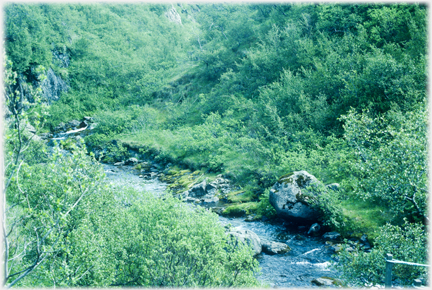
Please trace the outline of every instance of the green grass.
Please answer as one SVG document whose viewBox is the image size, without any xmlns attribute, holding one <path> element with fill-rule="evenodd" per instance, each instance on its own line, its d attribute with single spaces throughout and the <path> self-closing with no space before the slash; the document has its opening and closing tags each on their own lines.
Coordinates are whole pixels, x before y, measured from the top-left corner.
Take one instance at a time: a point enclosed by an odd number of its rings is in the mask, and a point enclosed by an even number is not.
<svg viewBox="0 0 432 290">
<path fill-rule="evenodd" d="M 248 215 L 254 213 L 255 213 L 258 208 L 258 203 L 256 202 L 249 202 L 245 203 L 239 203 L 228 206 L 222 213 L 222 215 L 236 217 Z"/>
<path fill-rule="evenodd" d="M 376 230 L 390 221 L 390 215 L 386 211 L 384 207 L 366 201 L 349 199 L 350 200 L 342 201 L 342 205 L 343 211 L 344 216 L 348 218 L 349 224 L 347 228 L 347 232 L 351 230 L 351 236 L 360 237 L 364 234 L 367 235 L 369 240 L 373 242 L 374 238 L 378 235 L 377 234 Z"/>
</svg>

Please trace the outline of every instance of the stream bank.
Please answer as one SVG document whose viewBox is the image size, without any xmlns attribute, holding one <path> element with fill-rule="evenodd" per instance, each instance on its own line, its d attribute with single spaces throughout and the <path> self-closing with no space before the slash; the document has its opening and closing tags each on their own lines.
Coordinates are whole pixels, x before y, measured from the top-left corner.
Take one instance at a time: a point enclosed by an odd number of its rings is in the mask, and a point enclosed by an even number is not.
<svg viewBox="0 0 432 290">
<path fill-rule="evenodd" d="M 261 272 L 257 278 L 262 282 L 273 287 L 314 287 L 323 286 L 336 287 L 341 284 L 337 279 L 339 273 L 334 270 L 329 268 L 334 251 L 330 248 L 322 238 L 309 236 L 305 234 L 294 225 L 288 225 L 281 221 L 272 223 L 261 221 L 246 221 L 244 217 L 229 217 L 219 216 L 220 223 L 225 226 L 231 225 L 231 226 L 239 229 L 251 231 L 257 234 L 260 239 L 275 242 L 282 243 L 288 245 L 291 250 L 287 253 L 271 255 L 264 252 L 260 253 L 256 257 L 260 264 Z M 160 181 L 156 174 L 151 178 L 143 178 L 139 171 L 135 170 L 132 166 L 123 165 L 117 166 L 107 164 L 103 164 L 107 178 L 112 185 L 118 189 L 130 187 L 142 192 L 148 191 L 160 196 L 167 194 L 168 183 Z M 211 203 L 202 204 L 207 208 L 211 209 L 216 206 L 221 206 L 222 201 Z"/>
</svg>

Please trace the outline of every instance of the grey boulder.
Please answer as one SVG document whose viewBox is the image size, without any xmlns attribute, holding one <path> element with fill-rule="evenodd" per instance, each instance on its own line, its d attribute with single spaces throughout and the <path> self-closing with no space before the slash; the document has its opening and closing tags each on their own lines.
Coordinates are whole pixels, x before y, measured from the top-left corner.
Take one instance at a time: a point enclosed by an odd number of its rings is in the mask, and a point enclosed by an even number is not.
<svg viewBox="0 0 432 290">
<path fill-rule="evenodd" d="M 289 246 L 283 243 L 265 240 L 263 238 L 262 243 L 262 251 L 265 253 L 270 255 L 281 254 L 289 252 L 291 250 Z"/>
<path fill-rule="evenodd" d="M 251 247 L 256 255 L 260 254 L 262 250 L 261 240 L 260 239 L 257 234 L 252 231 L 248 230 L 244 230 L 239 228 L 231 228 L 228 233 L 228 235 L 230 235 L 234 237 L 239 241 L 247 245 L 251 246 Z"/>
<path fill-rule="evenodd" d="M 270 204 L 275 208 L 278 216 L 287 220 L 308 223 L 314 222 L 319 218 L 319 213 L 312 207 L 312 203 L 317 197 L 317 193 L 305 189 L 310 186 L 315 187 L 321 183 L 312 175 L 305 171 L 298 171 L 290 175 L 281 177 L 270 190 L 269 199 Z"/>
</svg>

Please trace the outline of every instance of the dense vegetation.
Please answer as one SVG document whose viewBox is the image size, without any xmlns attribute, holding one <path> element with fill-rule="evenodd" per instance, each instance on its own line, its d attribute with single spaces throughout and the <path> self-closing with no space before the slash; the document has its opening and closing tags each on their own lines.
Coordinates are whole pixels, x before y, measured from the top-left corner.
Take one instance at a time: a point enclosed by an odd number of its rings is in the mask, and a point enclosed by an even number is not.
<svg viewBox="0 0 432 290">
<path fill-rule="evenodd" d="M 234 206 L 269 215 L 268 190 L 280 176 L 298 170 L 306 170 L 325 183 L 339 182 L 342 190 L 324 195 L 323 224 L 348 236 L 367 234 L 376 245 L 370 253 L 347 252 L 341 256 L 341 266 L 349 283 L 361 285 L 381 283 L 383 270 L 376 270 L 385 253 L 391 250 L 395 258 L 420 263 L 426 262 L 427 186 L 427 125 L 426 90 L 427 8 L 418 4 L 372 5 L 301 4 L 255 5 L 197 4 L 192 5 L 116 4 L 69 5 L 51 4 L 25 5 L 11 4 L 6 6 L 6 55 L 11 64 L 6 75 L 7 102 L 10 124 L 21 124 L 19 119 L 25 119 L 42 131 L 54 130 L 58 123 L 93 115 L 98 123 L 95 133 L 85 139 L 87 147 L 96 152 L 101 148 L 108 148 L 104 155 L 96 154 L 101 161 L 114 162 L 128 154 L 120 144 L 138 144 L 143 152 L 161 162 L 174 164 L 208 174 L 222 173 L 243 187 L 247 200 Z M 12 165 L 5 170 L 10 182 L 6 186 L 8 214 L 18 222 L 8 222 L 8 230 L 14 230 L 15 251 L 25 253 L 16 259 L 15 270 L 6 274 L 8 284 L 30 268 L 20 285 L 148 285 L 228 286 L 255 285 L 252 273 L 256 268 L 245 248 L 222 251 L 227 245 L 216 228 L 210 228 L 215 218 L 196 211 L 202 222 L 192 217 L 187 223 L 182 217 L 189 213 L 172 199 L 161 203 L 148 197 L 149 208 L 134 200 L 131 207 L 121 208 L 113 196 L 134 195 L 100 190 L 98 169 L 78 148 L 71 157 L 48 154 L 34 142 L 23 154 L 21 126 L 15 125 L 7 129 L 6 160 Z M 163 259 L 200 259 L 204 268 L 195 270 L 198 276 L 185 280 L 184 269 L 168 270 L 157 254 L 137 257 L 148 245 L 152 235 L 161 235 Z M 48 107 L 37 103 L 38 88 L 49 68 L 70 87 Z M 209 261 L 197 243 L 196 257 L 185 257 L 182 243 L 166 244 L 177 232 L 185 232 L 185 239 L 203 235 L 204 243 L 214 243 L 214 257 Z M 397 273 L 401 283 L 410 284 L 423 270 L 413 274 L 402 267 Z M 25 249 L 26 241 L 41 237 L 48 248 L 40 253 L 39 242 Z M 152 265 L 161 267 L 163 282 L 150 277 Z M 52 188 L 52 198 L 32 200 L 28 196 L 43 194 Z M 162 228 L 145 236 L 145 227 L 153 223 L 159 224 Z M 163 222 L 180 221 L 174 229 L 162 229 Z M 176 215 L 168 215 L 156 209 L 161 206 L 175 210 Z M 45 233 L 31 230 L 44 224 L 53 231 Z M 217 281 L 205 277 L 210 271 L 219 273 Z M 76 197 L 83 201 L 68 214 Z M 236 268 L 241 274 L 233 278 L 228 273 Z M 89 240 L 98 241 L 96 249 L 90 249 Z M 109 204 L 106 214 L 96 210 Z M 103 224 L 109 218 L 115 226 Z M 62 172 L 52 181 L 53 172 Z M 56 188 L 55 182 L 69 186 Z M 407 250 L 409 245 L 415 245 L 415 250 Z M 43 276 L 36 271 L 48 271 Z"/>
</svg>

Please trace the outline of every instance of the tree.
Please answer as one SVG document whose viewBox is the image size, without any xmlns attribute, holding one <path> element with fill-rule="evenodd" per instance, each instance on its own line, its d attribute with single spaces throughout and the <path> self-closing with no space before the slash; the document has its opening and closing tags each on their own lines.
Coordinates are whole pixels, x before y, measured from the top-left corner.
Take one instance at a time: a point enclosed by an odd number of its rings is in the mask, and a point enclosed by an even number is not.
<svg viewBox="0 0 432 290">
<path fill-rule="evenodd" d="M 85 154 L 84 149 L 77 148 L 69 155 L 63 155 L 58 148 L 52 153 L 48 153 L 40 141 L 34 140 L 44 112 L 43 106 L 38 103 L 38 94 L 40 90 L 32 91 L 31 98 L 36 102 L 30 103 L 27 97 L 17 84 L 17 74 L 11 71 L 12 62 L 6 60 L 5 70 L 6 106 L 9 113 L 6 120 L 6 163 L 5 172 L 6 176 L 3 191 L 3 237 L 5 245 L 4 261 L 5 277 L 4 284 L 11 287 L 18 283 L 52 257 L 56 256 L 61 250 L 62 241 L 71 225 L 71 214 L 85 197 L 95 192 L 103 174 Z M 32 122 L 36 130 L 30 123 Z"/>
<path fill-rule="evenodd" d="M 351 111 L 348 115 L 341 117 L 344 122 L 345 136 L 348 143 L 356 152 L 358 159 L 351 165 L 357 178 L 355 193 L 365 200 L 374 200 L 385 204 L 394 217 L 406 217 L 416 221 L 429 220 L 426 208 L 427 200 L 427 110 L 420 108 L 412 112 L 404 114 L 394 109 L 387 117 L 371 118 L 366 111 L 361 114 Z"/>
</svg>

